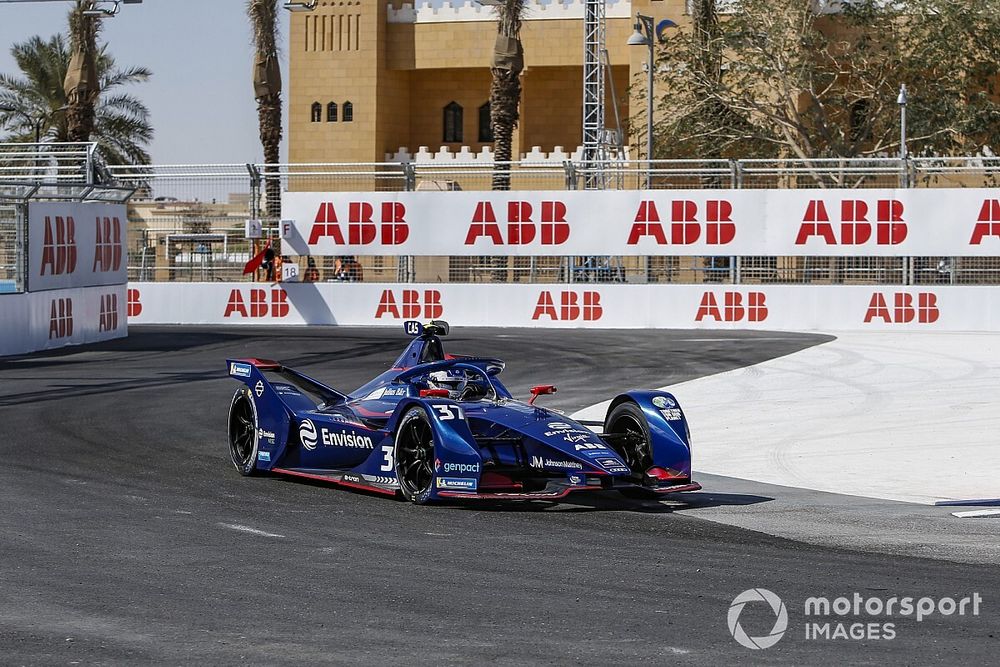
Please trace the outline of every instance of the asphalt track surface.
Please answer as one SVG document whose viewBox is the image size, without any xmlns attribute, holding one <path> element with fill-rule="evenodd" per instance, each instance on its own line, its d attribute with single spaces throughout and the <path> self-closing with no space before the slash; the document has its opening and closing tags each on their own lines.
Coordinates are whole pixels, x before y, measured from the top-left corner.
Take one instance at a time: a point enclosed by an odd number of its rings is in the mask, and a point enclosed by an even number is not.
<svg viewBox="0 0 1000 667">
<path fill-rule="evenodd" d="M 275 357 L 342 388 L 352 389 L 394 360 L 406 340 L 392 330 L 133 327 L 127 340 L 0 361 L 0 664 L 301 664 L 305 663 L 518 664 L 684 663 L 885 664 L 994 662 L 1000 646 L 1000 571 L 995 567 L 797 542 L 700 518 L 698 512 L 741 507 L 744 515 L 782 500 L 783 490 L 712 477 L 706 491 L 677 502 L 630 501 L 610 497 L 557 505 L 548 503 L 419 507 L 399 501 L 280 478 L 241 478 L 229 463 L 225 414 L 236 383 L 225 376 L 225 356 Z M 660 386 L 765 360 L 823 342 L 824 337 L 768 333 L 656 331 L 638 332 L 469 329 L 457 332 L 446 343 L 450 351 L 507 357 L 505 381 L 519 395 L 535 382 L 560 385 L 547 404 L 573 411 L 635 386 Z M 808 596 L 849 597 L 857 591 L 862 597 L 983 595 L 980 615 L 893 618 L 895 640 L 805 640 L 803 602 Z M 789 630 L 776 646 L 755 652 L 737 645 L 727 628 L 727 612 L 735 595 L 754 586 L 776 591 L 788 604 Z M 768 633 L 775 619 L 764 604 L 747 605 L 739 621 L 751 637 Z"/>
</svg>

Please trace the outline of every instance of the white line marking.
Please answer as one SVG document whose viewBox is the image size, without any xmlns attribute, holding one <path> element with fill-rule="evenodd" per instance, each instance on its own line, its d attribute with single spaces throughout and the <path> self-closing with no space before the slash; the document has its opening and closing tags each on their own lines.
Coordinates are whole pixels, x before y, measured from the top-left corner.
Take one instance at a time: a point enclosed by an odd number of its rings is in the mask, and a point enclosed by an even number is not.
<svg viewBox="0 0 1000 667">
<path fill-rule="evenodd" d="M 267 532 L 243 525 L 222 523 L 220 522 L 218 525 L 229 529 L 248 533 L 260 536 L 278 538 L 284 538 L 284 535 L 276 534 Z"/>
<path fill-rule="evenodd" d="M 952 515 L 961 518 L 968 518 L 991 517 L 995 516 L 1000 517 L 1000 510 L 974 510 L 972 511 L 952 512 Z"/>
</svg>

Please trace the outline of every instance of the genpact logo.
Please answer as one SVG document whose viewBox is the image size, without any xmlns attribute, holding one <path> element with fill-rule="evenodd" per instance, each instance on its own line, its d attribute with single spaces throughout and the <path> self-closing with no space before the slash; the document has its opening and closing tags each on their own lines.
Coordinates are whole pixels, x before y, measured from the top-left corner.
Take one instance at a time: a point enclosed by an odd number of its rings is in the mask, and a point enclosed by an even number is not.
<svg viewBox="0 0 1000 667">
<path fill-rule="evenodd" d="M 781 598 L 771 591 L 761 588 L 756 588 L 743 591 L 732 602 L 727 616 L 729 630 L 734 639 L 744 647 L 755 650 L 769 648 L 778 642 L 784 634 L 788 625 L 788 617 L 787 610 Z M 751 602 L 764 602 L 768 604 L 775 615 L 775 622 L 771 630 L 767 635 L 750 638 L 739 623 L 740 616 L 746 604 Z"/>
</svg>

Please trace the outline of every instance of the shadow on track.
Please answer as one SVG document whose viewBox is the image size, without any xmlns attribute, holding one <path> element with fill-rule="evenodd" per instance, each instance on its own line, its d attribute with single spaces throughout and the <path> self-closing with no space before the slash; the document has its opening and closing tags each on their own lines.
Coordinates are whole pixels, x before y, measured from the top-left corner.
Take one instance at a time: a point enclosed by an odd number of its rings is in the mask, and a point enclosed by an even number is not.
<svg viewBox="0 0 1000 667">
<path fill-rule="evenodd" d="M 570 498 L 557 501 L 539 500 L 492 500 L 438 501 L 425 509 L 518 513 L 547 512 L 585 513 L 598 512 L 625 512 L 651 514 L 668 514 L 678 510 L 727 506 L 745 506 L 774 501 L 773 497 L 750 494 L 737 494 L 694 492 L 679 494 L 669 498 L 632 499 L 618 493 L 598 492 L 577 492 Z M 260 475 L 264 479 L 324 489 L 332 493 L 345 493 L 369 498 L 374 502 L 406 502 L 398 494 L 395 498 L 373 491 L 339 487 L 323 481 L 300 478 L 291 478 L 281 475 Z"/>
</svg>

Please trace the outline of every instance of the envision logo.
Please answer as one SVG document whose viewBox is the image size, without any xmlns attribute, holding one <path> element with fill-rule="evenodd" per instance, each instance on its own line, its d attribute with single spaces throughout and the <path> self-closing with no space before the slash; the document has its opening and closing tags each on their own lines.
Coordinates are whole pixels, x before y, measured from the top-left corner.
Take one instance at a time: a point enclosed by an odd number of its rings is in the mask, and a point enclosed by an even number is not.
<svg viewBox="0 0 1000 667">
<path fill-rule="evenodd" d="M 317 431 L 314 423 L 311 420 L 307 419 L 300 424 L 299 433 L 300 440 L 305 449 L 310 450 L 310 451 L 315 449 L 317 444 Z"/>
<path fill-rule="evenodd" d="M 752 649 L 763 649 L 771 647 L 781 639 L 788 626 L 788 616 L 786 608 L 781 599 L 775 593 L 763 588 L 747 589 L 739 594 L 732 602 L 727 616 L 729 630 L 734 639 L 744 647 Z M 751 602 L 764 602 L 768 604 L 776 617 L 774 625 L 769 634 L 758 637 L 749 637 L 740 624 L 739 619 L 744 607 Z"/>
</svg>

